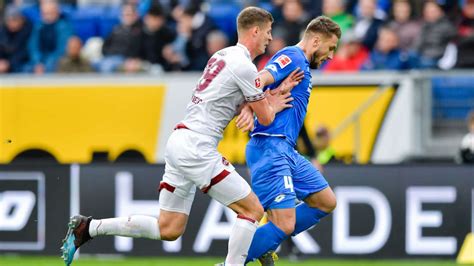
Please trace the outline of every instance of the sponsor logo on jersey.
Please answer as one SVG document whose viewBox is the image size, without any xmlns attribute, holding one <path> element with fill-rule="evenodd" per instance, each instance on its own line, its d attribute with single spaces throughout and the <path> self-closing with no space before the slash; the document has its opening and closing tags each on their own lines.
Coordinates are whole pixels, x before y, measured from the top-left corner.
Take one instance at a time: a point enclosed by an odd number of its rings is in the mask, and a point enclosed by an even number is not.
<svg viewBox="0 0 474 266">
<path fill-rule="evenodd" d="M 285 196 L 286 195 L 282 194 L 278 196 L 277 196 L 274 201 L 278 203 L 282 201 L 285 197 Z"/>
<path fill-rule="evenodd" d="M 285 55 L 282 55 L 278 57 L 275 61 L 279 64 L 280 68 L 283 68 L 290 64 L 292 61 L 289 57 Z"/>
<path fill-rule="evenodd" d="M 258 89 L 260 87 L 261 83 L 260 78 L 259 77 L 255 79 L 255 85 Z"/>
</svg>

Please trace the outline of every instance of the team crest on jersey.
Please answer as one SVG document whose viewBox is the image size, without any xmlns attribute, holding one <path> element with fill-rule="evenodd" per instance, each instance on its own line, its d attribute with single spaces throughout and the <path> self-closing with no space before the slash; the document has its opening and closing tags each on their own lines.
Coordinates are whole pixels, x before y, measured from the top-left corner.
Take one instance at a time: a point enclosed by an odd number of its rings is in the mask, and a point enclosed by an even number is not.
<svg viewBox="0 0 474 266">
<path fill-rule="evenodd" d="M 289 57 L 285 55 L 282 55 L 280 56 L 275 60 L 278 64 L 280 67 L 281 68 L 283 68 L 290 64 L 292 61 Z"/>
<path fill-rule="evenodd" d="M 258 89 L 260 87 L 261 83 L 260 78 L 259 77 L 255 79 L 255 85 Z"/>
<path fill-rule="evenodd" d="M 230 164 L 230 162 L 224 157 L 222 157 L 222 162 L 225 166 L 229 166 Z"/>
</svg>

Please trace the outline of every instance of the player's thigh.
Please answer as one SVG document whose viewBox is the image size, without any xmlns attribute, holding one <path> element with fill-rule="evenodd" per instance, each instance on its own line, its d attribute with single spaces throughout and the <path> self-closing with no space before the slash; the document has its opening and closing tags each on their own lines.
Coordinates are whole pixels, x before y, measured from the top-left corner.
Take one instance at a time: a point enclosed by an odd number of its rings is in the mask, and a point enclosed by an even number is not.
<svg viewBox="0 0 474 266">
<path fill-rule="evenodd" d="M 161 183 L 160 181 L 159 193 L 160 191 L 159 200 L 160 209 L 172 212 L 182 213 L 186 215 L 189 215 L 195 195 L 196 188 L 193 182 L 187 179 L 171 164 L 166 163 L 165 168 L 165 172 L 162 179 Z"/>
<path fill-rule="evenodd" d="M 313 194 L 324 190 L 330 186 L 320 171 L 315 168 L 309 161 L 299 154 L 295 153 L 295 155 L 293 159 L 294 163 L 294 167 L 292 173 L 292 183 L 296 194 L 298 199 L 303 200 L 309 196 Z"/>
<path fill-rule="evenodd" d="M 263 215 L 263 209 L 258 199 L 251 189 L 248 183 L 234 170 L 232 172 L 228 172 L 219 182 L 212 184 L 206 192 L 211 197 L 225 206 L 227 206 L 232 209 L 237 213 L 253 220 L 260 220 Z"/>
<path fill-rule="evenodd" d="M 185 230 L 188 218 L 195 195 L 196 186 L 193 183 L 182 176 L 177 169 L 174 168 L 172 164 L 165 164 L 165 173 L 159 187 L 160 194 L 159 199 L 160 212 L 159 221 L 160 233 L 163 240 L 174 240 L 183 234 Z"/>
<path fill-rule="evenodd" d="M 188 180 L 195 184 L 198 188 L 204 192 L 209 189 L 212 183 L 219 180 L 228 173 L 232 172 L 234 168 L 217 150 L 218 139 L 214 137 L 183 129 L 178 133 L 173 133 L 173 140 L 168 142 L 173 144 L 167 146 L 167 153 L 165 159 L 172 164 L 175 169 Z"/>
<path fill-rule="evenodd" d="M 336 197 L 334 193 L 330 187 L 326 187 L 326 188 L 318 192 L 313 193 L 308 196 L 304 200 L 308 205 L 314 208 L 317 208 L 325 212 L 329 213 L 333 211 L 336 207 Z"/>
<path fill-rule="evenodd" d="M 296 220 L 295 208 L 287 208 L 283 209 L 271 209 L 267 211 L 268 215 L 268 220 L 272 222 L 274 224 L 286 234 L 289 235 L 293 233 Z"/>
<path fill-rule="evenodd" d="M 294 201 L 296 197 L 295 193 L 289 182 L 291 175 L 291 168 L 288 159 L 289 158 L 285 147 L 286 143 L 282 143 L 284 140 L 277 138 L 252 138 L 247 147 L 246 153 L 247 159 L 247 163 L 250 169 L 252 188 L 256 194 L 265 209 L 276 208 L 290 208 L 294 207 Z"/>
</svg>

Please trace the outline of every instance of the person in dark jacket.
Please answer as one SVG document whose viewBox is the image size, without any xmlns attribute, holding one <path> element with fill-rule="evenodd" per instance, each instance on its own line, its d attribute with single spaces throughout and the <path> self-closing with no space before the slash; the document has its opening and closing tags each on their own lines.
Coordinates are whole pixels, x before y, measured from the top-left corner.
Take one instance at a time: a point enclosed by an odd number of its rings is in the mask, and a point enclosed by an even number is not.
<svg viewBox="0 0 474 266">
<path fill-rule="evenodd" d="M 443 55 L 448 44 L 456 35 L 456 29 L 446 16 L 442 7 L 435 1 L 429 0 L 424 4 L 423 13 L 424 23 L 420 34 L 416 42 L 416 50 L 419 56 L 419 68 L 425 69 L 428 68 L 437 68 L 438 61 Z"/>
<path fill-rule="evenodd" d="M 142 46 L 140 56 L 141 59 L 150 63 L 154 65 L 157 64 L 161 65 L 165 69 L 169 69 L 167 62 L 163 57 L 163 48 L 168 44 L 173 42 L 176 37 L 176 33 L 173 29 L 169 28 L 166 24 L 166 17 L 161 7 L 157 5 L 151 7 L 147 13 L 144 18 L 144 22 L 142 36 Z"/>
<path fill-rule="evenodd" d="M 5 24 L 0 27 L 0 73 L 15 72 L 21 72 L 25 64 L 27 64 L 29 60 L 28 51 L 27 49 L 28 39 L 31 33 L 32 27 L 30 22 L 24 18 L 19 9 L 12 6 L 6 10 L 5 17 Z"/>
<path fill-rule="evenodd" d="M 212 31 L 216 29 L 215 25 L 209 17 L 197 6 L 191 5 L 185 9 L 178 21 L 177 28 L 178 36 L 173 45 L 175 50 L 182 57 L 182 65 L 184 66 L 184 70 L 201 71 L 205 66 L 208 59 L 206 45 L 206 36 Z"/>
<path fill-rule="evenodd" d="M 458 51 L 456 67 L 459 68 L 474 68 L 474 0 L 466 0 L 462 8 L 462 16 L 458 24 L 458 41 L 457 45 L 458 47 Z"/>
<path fill-rule="evenodd" d="M 399 48 L 399 38 L 395 31 L 388 27 L 382 27 L 379 32 L 379 36 L 375 48 L 371 52 L 367 61 L 363 64 L 362 69 L 365 70 L 401 70 L 406 68 L 407 61 L 406 58 Z"/>
<path fill-rule="evenodd" d="M 136 6 L 132 4 L 125 4 L 122 8 L 121 24 L 114 27 L 111 34 L 105 40 L 102 50 L 104 57 L 98 66 L 98 70 L 103 73 L 110 73 L 118 70 L 126 60 L 130 58 L 135 59 L 140 57 L 142 26 Z"/>
<path fill-rule="evenodd" d="M 72 36 L 68 41 L 67 50 L 66 54 L 59 62 L 57 71 L 60 73 L 81 73 L 92 72 L 93 70 L 91 66 L 89 61 L 81 57 L 82 42 L 80 38 L 76 36 Z"/>
<path fill-rule="evenodd" d="M 301 1 L 299 0 L 289 0 L 284 2 L 282 8 L 282 12 L 283 18 L 281 22 L 276 22 L 274 27 L 284 31 L 285 33 L 285 42 L 290 45 L 294 45 L 299 42 L 301 33 L 305 30 L 310 18 L 305 10 Z"/>
<path fill-rule="evenodd" d="M 354 31 L 357 37 L 361 39 L 362 43 L 368 50 L 372 50 L 377 40 L 378 36 L 378 32 L 383 23 L 383 21 L 375 17 L 375 14 L 377 6 L 376 0 L 359 0 L 360 16 L 357 20 L 354 27 Z"/>
<path fill-rule="evenodd" d="M 58 61 L 64 54 L 68 39 L 72 34 L 72 29 L 69 23 L 65 19 L 61 18 L 58 3 L 53 0 L 46 0 L 41 2 L 40 6 L 41 14 L 41 23 L 35 25 L 32 32 L 29 42 L 30 63 L 26 70 L 26 71 L 41 74 L 45 72 L 54 72 L 56 69 Z"/>
</svg>

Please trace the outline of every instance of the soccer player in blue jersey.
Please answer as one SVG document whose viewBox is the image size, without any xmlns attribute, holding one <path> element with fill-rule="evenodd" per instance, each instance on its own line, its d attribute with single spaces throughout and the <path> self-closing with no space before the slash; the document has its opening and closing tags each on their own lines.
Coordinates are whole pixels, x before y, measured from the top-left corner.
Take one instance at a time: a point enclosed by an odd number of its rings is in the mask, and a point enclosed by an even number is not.
<svg viewBox="0 0 474 266">
<path fill-rule="evenodd" d="M 247 145 L 246 152 L 247 163 L 251 173 L 252 181 L 252 188 L 257 195 L 268 215 L 268 223 L 258 228 L 253 239 L 247 258 L 247 262 L 260 258 L 264 265 L 273 265 L 272 262 L 265 263 L 270 253 L 276 249 L 283 240 L 306 230 L 315 225 L 324 217 L 331 213 L 336 206 L 336 199 L 334 193 L 321 173 L 306 159 L 294 149 L 298 135 L 303 124 L 312 87 L 310 69 L 318 68 L 324 61 L 332 59 L 341 33 L 340 27 L 329 18 L 321 16 L 312 20 L 308 25 L 300 42 L 294 46 L 289 46 L 277 52 L 267 64 L 261 75 L 269 75 L 270 80 L 274 80 L 273 84 L 267 88 L 271 90 L 275 88 L 292 72 L 299 68 L 304 71 L 304 79 L 292 89 L 291 96 L 295 99 L 290 103 L 293 107 L 284 110 L 277 114 L 272 124 L 264 126 L 255 121 L 255 127 L 251 134 L 251 139 Z M 296 199 L 303 201 L 296 206 Z"/>
</svg>

